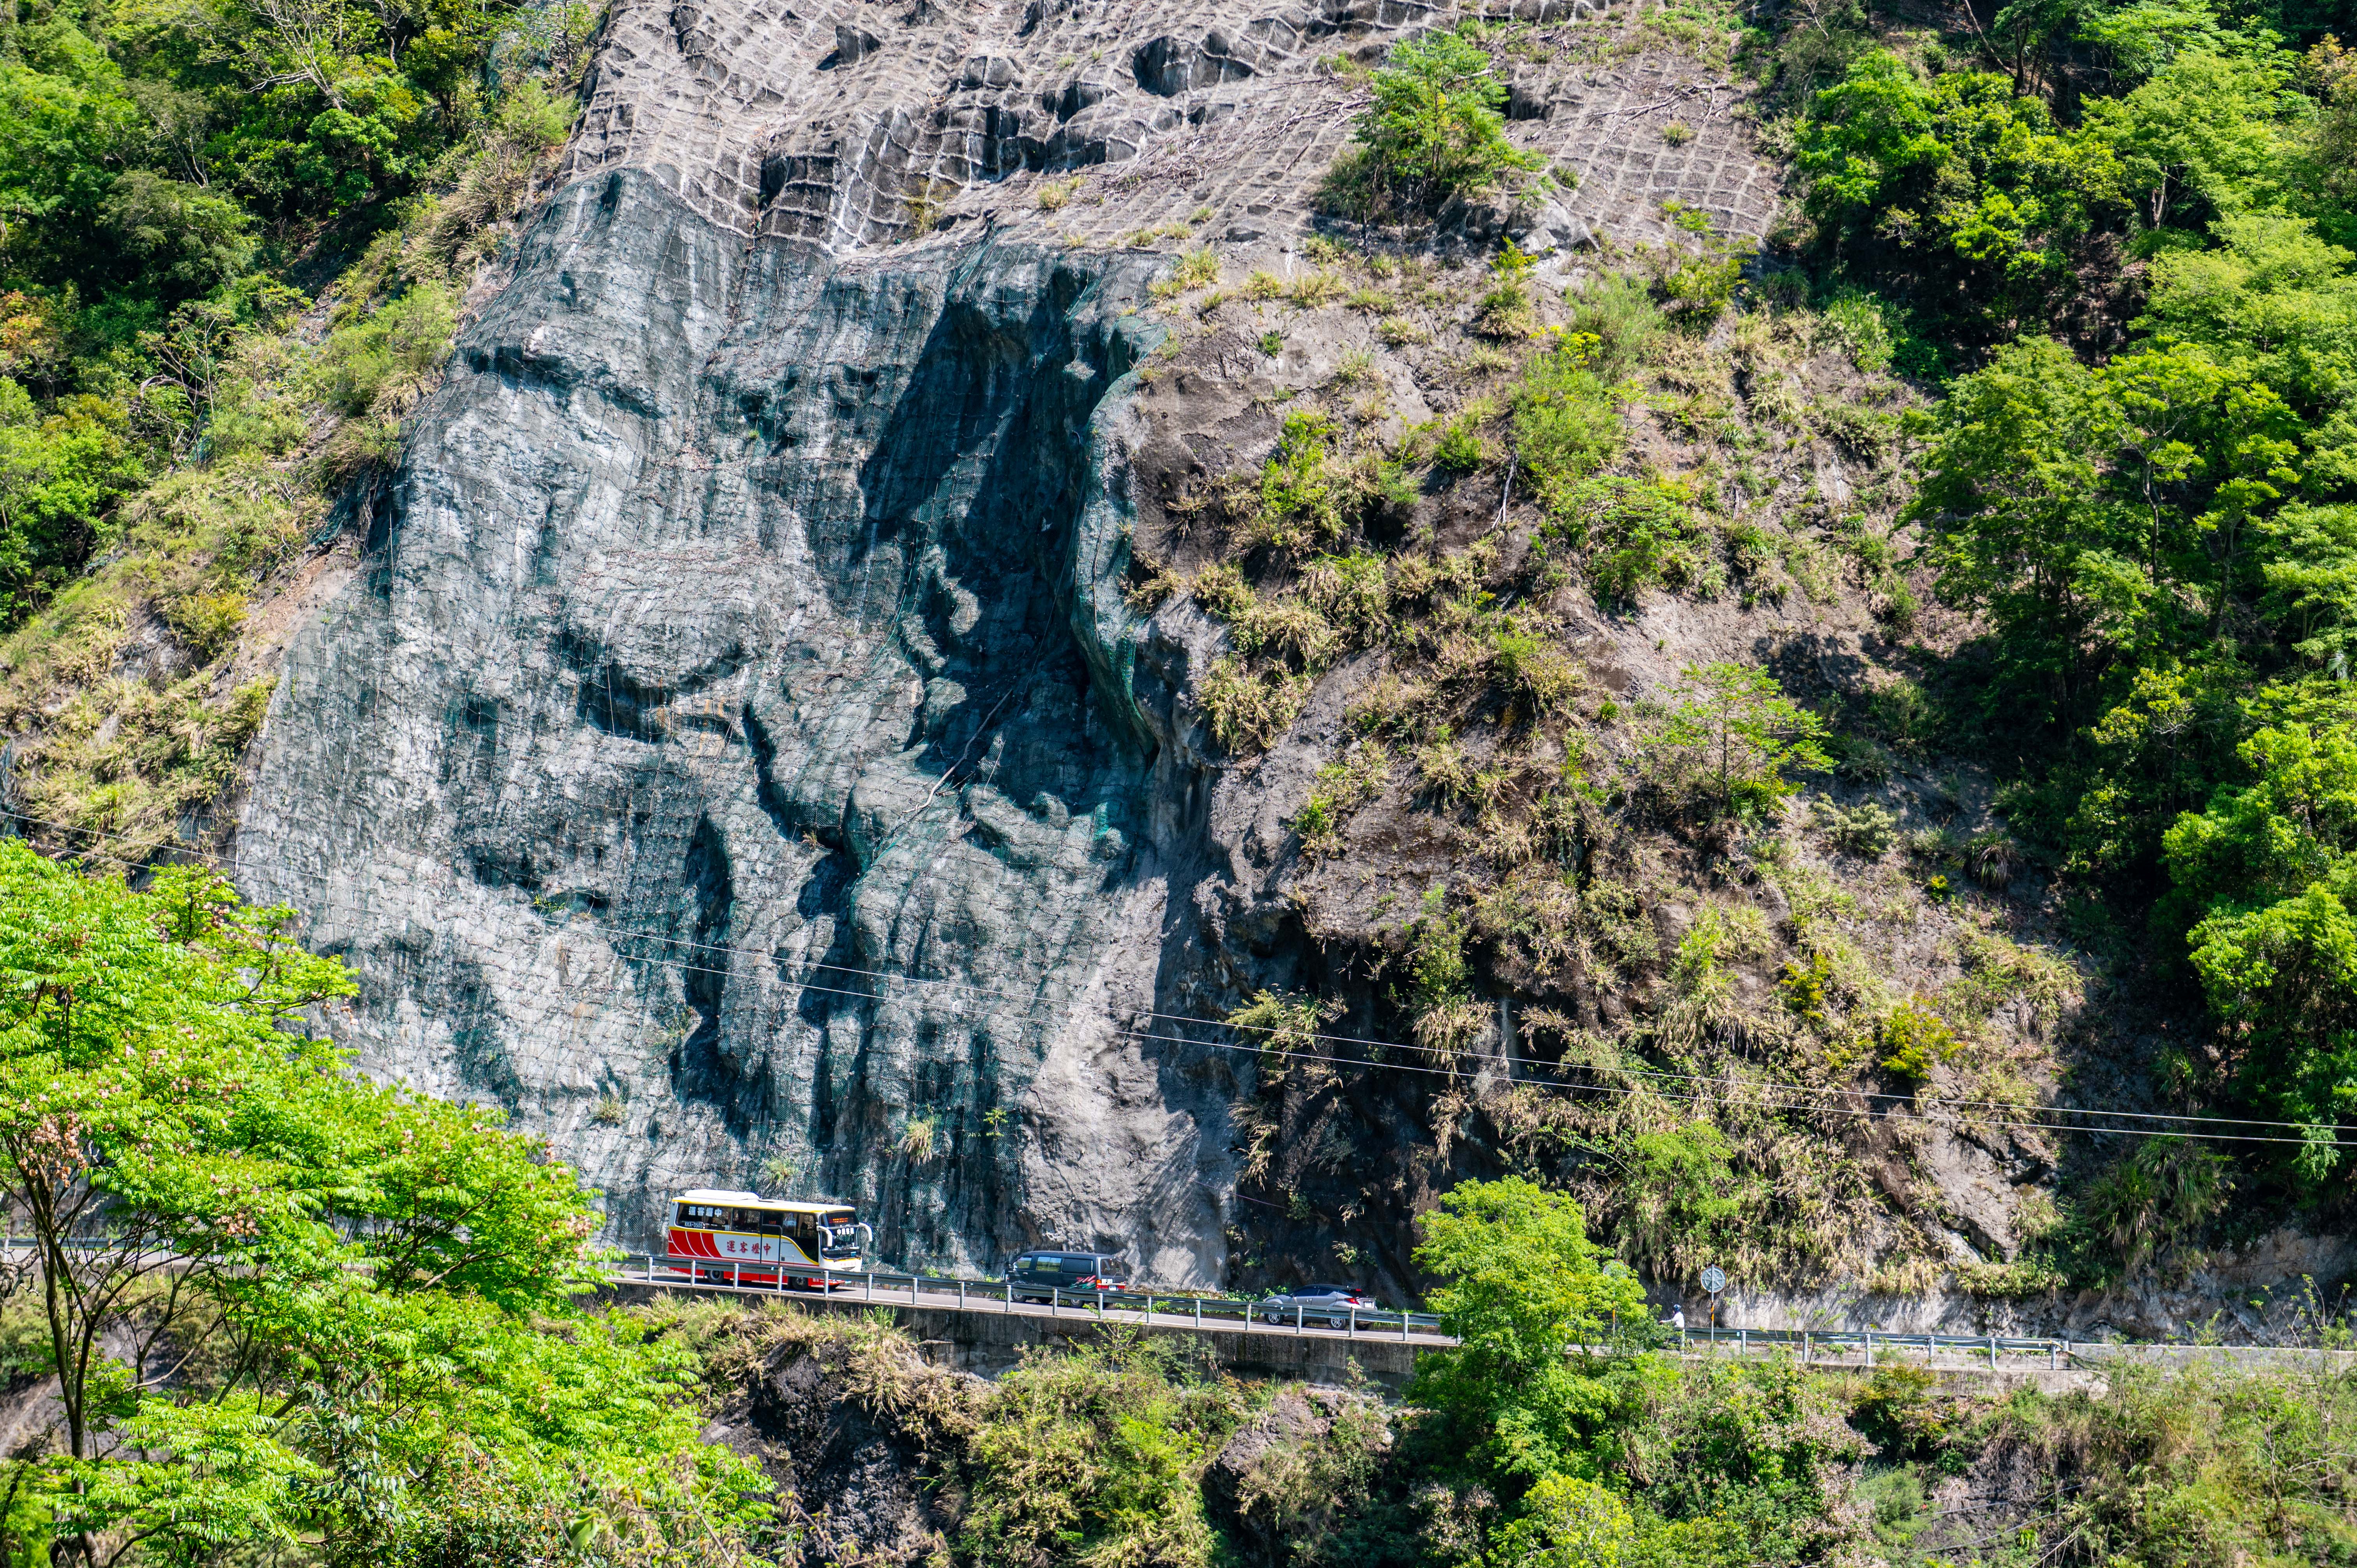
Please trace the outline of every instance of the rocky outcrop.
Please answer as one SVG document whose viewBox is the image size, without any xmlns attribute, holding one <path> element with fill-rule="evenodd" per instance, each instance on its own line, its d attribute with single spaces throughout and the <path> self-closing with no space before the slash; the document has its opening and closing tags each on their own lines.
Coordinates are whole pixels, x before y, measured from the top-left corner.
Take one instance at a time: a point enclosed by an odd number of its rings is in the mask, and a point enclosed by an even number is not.
<svg viewBox="0 0 2357 1568">
<path fill-rule="evenodd" d="M 961 0 L 832 0 L 772 8 L 733 0 L 674 5 L 640 0 L 614 6 L 586 112 L 566 158 L 574 177 L 639 168 L 716 228 L 848 251 L 994 224 L 1025 237 L 1113 245 L 1209 210 L 1208 238 L 1283 240 L 1308 226 L 1314 190 L 1348 139 L 1365 89 L 1334 62 L 1373 59 L 1395 36 L 1466 14 L 1433 0 L 1302 0 L 1265 6 L 1225 0 L 1030 0 L 1023 5 Z M 1594 59 L 1577 48 L 1517 70 L 1507 106 L 1519 139 L 1567 176 L 1564 220 L 1626 240 L 1659 240 L 1673 231 L 1665 198 L 1730 234 L 1764 234 L 1778 199 L 1774 173 L 1752 153 L 1725 81 L 1687 54 L 1648 50 Z M 1483 8 L 1494 21 L 1563 26 L 1605 15 L 1597 0 L 1507 0 Z M 1042 206 L 1038 194 L 1079 171 L 1102 171 L 1115 182 L 1107 200 Z M 1674 120 L 1687 135 L 1665 141 L 1661 129 Z"/>
<path fill-rule="evenodd" d="M 1392 1451 L 1391 1412 L 1382 1404 L 1357 1393 L 1340 1390 L 1284 1387 L 1253 1423 L 1229 1439 L 1205 1470 L 1202 1486 L 1207 1512 L 1242 1563 L 1279 1565 L 1296 1560 L 1288 1548 L 1322 1537 L 1332 1517 L 1364 1505 L 1373 1474 Z"/>
<path fill-rule="evenodd" d="M 1133 633 L 1118 594 L 1127 507 L 1108 397 L 1151 339 L 1126 314 L 1154 263 L 998 243 L 857 262 L 740 245 L 635 170 L 570 186 L 530 239 L 516 280 L 472 328 L 371 525 L 368 569 L 290 657 L 243 840 L 265 888 L 311 911 L 313 940 L 352 960 L 366 986 L 350 1032 L 374 1069 L 513 1106 L 608 1191 L 618 1235 L 643 1243 L 665 1189 L 719 1182 L 835 1193 L 865 1204 L 888 1257 L 974 1263 L 1049 1234 L 1135 1244 L 1164 1277 L 1201 1278 L 1217 1269 L 1220 1091 L 1124 1039 L 1120 1022 L 1153 1003 L 1168 867 L 1142 802 L 1169 788 L 1127 680 Z"/>
<path fill-rule="evenodd" d="M 956 1525 L 955 1494 L 943 1491 L 973 1423 L 973 1395 L 981 1382 L 925 1366 L 913 1348 L 889 1332 L 779 1315 L 754 1326 L 733 1324 L 708 1353 L 720 1371 L 705 1440 L 726 1444 L 758 1463 L 772 1483 L 787 1541 L 780 1560 L 795 1563 L 918 1564 L 941 1562 Z"/>
</svg>

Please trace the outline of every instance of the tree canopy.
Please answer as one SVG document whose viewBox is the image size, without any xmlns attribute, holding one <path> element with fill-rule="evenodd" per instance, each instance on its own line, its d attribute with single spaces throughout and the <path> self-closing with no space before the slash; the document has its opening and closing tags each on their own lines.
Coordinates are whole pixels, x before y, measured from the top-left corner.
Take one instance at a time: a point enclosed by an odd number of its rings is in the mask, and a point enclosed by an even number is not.
<svg viewBox="0 0 2357 1568">
<path fill-rule="evenodd" d="M 59 1453 L 5 1460 L 0 1563 L 113 1562 L 130 1548 L 176 1560 L 225 1546 L 312 1543 L 338 1561 L 414 1552 L 493 1496 L 518 1530 L 551 1520 L 627 1532 L 700 1520 L 726 1543 L 768 1516 L 762 1479 L 731 1454 L 704 1446 L 678 1353 L 637 1340 L 628 1318 L 582 1314 L 575 1300 L 597 1277 L 590 1197 L 541 1144 L 504 1131 L 499 1113 L 365 1081 L 315 1026 L 352 987 L 338 961 L 307 954 L 287 936 L 288 911 L 248 908 L 209 869 L 171 866 L 140 892 L 0 842 L 0 1201 L 12 1234 L 33 1238 L 36 1264 L 7 1307 L 38 1323 L 31 1369 L 57 1380 L 65 1441 Z"/>
<path fill-rule="evenodd" d="M 1454 1187 L 1423 1219 L 1417 1264 L 1439 1282 L 1429 1299 L 1459 1348 L 1422 1359 L 1409 1398 L 1458 1416 L 1475 1435 L 1476 1459 L 1501 1474 L 1534 1479 L 1549 1475 L 1592 1473 L 1598 1461 L 1589 1446 L 1633 1390 L 1626 1347 L 1649 1343 L 1650 1316 L 1641 1285 L 1623 1265 L 1607 1259 L 1587 1234 L 1585 1216 L 1576 1200 L 1517 1176 Z"/>
</svg>

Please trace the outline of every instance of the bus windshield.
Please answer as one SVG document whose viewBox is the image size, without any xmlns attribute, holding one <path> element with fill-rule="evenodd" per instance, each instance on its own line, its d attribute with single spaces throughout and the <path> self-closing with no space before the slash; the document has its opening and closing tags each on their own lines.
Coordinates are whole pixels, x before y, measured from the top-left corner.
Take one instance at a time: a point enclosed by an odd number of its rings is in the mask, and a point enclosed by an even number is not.
<svg viewBox="0 0 2357 1568">
<path fill-rule="evenodd" d="M 856 1256 L 859 1250 L 858 1239 L 854 1214 L 849 1211 L 837 1211 L 823 1215 L 820 1221 L 821 1256 L 828 1258 Z"/>
</svg>

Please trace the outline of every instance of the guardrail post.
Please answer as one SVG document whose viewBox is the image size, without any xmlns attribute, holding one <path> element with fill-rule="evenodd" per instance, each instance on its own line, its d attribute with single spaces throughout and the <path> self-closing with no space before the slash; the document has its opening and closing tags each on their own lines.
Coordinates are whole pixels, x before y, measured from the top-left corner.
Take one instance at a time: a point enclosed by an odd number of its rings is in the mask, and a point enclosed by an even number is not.
<svg viewBox="0 0 2357 1568">
<path fill-rule="evenodd" d="M 2050 1371 L 2059 1369 L 2059 1360 L 2058 1347 L 2055 1341 L 2049 1340 L 2050 1357 Z"/>
<path fill-rule="evenodd" d="M 1988 1349 L 1990 1370 L 1995 1371 L 1997 1367 L 1997 1348 L 1996 1337 L 1992 1335 L 1988 1341 Z"/>
<path fill-rule="evenodd" d="M 959 1311 L 963 1312 L 967 1307 L 967 1285 L 964 1280 L 961 1279 L 958 1283 Z"/>
<path fill-rule="evenodd" d="M 912 1310 L 917 1307 L 919 1297 L 919 1279 L 912 1273 L 909 1278 L 910 1304 Z"/>
<path fill-rule="evenodd" d="M 1296 1332 L 1297 1336 L 1305 1333 L 1305 1325 L 1306 1312 L 1303 1304 L 1297 1300 L 1297 1318 Z"/>
<path fill-rule="evenodd" d="M 1104 1309 L 1104 1298 L 1105 1293 L 1102 1287 L 1098 1287 L 1095 1292 L 1097 1312 L 1101 1316 Z"/>
<path fill-rule="evenodd" d="M 1193 1316 L 1194 1326 L 1197 1331 L 1200 1331 L 1202 1319 L 1201 1313 L 1201 1297 L 1199 1295 L 1193 1298 Z"/>
<path fill-rule="evenodd" d="M 1060 1301 L 1060 1285 L 1051 1285 L 1050 1314 L 1051 1317 L 1056 1316 Z"/>
<path fill-rule="evenodd" d="M 1803 1329 L 1803 1362 L 1804 1369 L 1811 1363 L 1811 1350 L 1810 1331 Z"/>
<path fill-rule="evenodd" d="M 1003 1315 L 1011 1315 L 1015 1300 L 1013 1294 L 1012 1282 L 1010 1278 L 1003 1282 Z"/>
<path fill-rule="evenodd" d="M 1409 1315 L 1406 1309 L 1402 1309 L 1401 1314 L 1402 1342 L 1409 1340 Z"/>
<path fill-rule="evenodd" d="M 1354 1339 L 1356 1333 L 1356 1308 L 1354 1304 L 1349 1310 L 1349 1314 L 1347 1333 L 1348 1337 Z"/>
<path fill-rule="evenodd" d="M 1873 1365 L 1873 1353 L 1874 1348 L 1872 1331 L 1868 1329 L 1864 1336 L 1864 1365 L 1870 1369 Z"/>
<path fill-rule="evenodd" d="M 875 1275 L 873 1271 L 868 1271 L 866 1276 L 866 1287 L 865 1299 L 873 1302 L 875 1294 Z"/>
<path fill-rule="evenodd" d="M 1738 1359 L 1748 1358 L 1748 1326 L 1738 1328 Z"/>
</svg>

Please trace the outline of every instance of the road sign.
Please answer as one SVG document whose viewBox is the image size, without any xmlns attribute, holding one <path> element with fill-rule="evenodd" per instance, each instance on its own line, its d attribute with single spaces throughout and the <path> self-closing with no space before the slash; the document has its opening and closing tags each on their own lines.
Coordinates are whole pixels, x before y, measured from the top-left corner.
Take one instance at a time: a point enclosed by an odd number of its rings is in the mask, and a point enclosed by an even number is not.
<svg viewBox="0 0 2357 1568">
<path fill-rule="evenodd" d="M 1715 1296 L 1725 1290 L 1727 1281 L 1723 1270 L 1714 1265 L 1706 1268 L 1702 1274 L 1700 1283 L 1706 1293 Z"/>
</svg>

